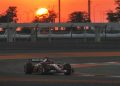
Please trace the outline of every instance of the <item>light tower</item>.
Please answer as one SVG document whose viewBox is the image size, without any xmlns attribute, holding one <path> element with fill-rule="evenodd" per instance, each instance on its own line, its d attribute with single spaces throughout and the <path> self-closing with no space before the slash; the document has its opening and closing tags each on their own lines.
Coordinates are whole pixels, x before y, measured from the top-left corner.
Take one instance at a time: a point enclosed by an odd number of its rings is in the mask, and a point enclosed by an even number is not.
<svg viewBox="0 0 120 86">
<path fill-rule="evenodd" d="M 88 0 L 88 11 L 89 21 L 91 21 L 91 0 Z"/>
<path fill-rule="evenodd" d="M 58 20 L 60 24 L 61 21 L 61 2 L 62 1 L 58 0 L 58 7 L 59 15 L 59 19 Z"/>
</svg>

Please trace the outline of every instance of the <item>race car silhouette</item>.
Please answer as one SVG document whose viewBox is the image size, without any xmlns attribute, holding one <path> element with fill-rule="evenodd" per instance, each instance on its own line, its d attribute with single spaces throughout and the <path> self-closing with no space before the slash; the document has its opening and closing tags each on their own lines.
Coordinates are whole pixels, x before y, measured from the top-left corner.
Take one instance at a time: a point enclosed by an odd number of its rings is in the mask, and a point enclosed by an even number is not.
<svg viewBox="0 0 120 86">
<path fill-rule="evenodd" d="M 24 70 L 25 74 L 30 74 L 37 73 L 42 75 L 44 74 L 48 74 L 63 73 L 65 75 L 71 75 L 74 71 L 70 64 L 66 63 L 68 64 L 55 64 L 54 61 L 50 60 L 52 59 L 44 58 L 46 59 L 29 59 L 28 62 L 26 62 L 24 66 Z"/>
</svg>

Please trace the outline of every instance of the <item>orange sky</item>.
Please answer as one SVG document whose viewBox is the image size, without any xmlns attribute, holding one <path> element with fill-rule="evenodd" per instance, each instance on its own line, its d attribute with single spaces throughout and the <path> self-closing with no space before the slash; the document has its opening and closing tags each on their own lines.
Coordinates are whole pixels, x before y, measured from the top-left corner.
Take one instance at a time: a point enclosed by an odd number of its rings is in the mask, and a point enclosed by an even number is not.
<svg viewBox="0 0 120 86">
<path fill-rule="evenodd" d="M 4 13 L 6 9 L 10 6 L 17 6 L 18 14 L 19 22 L 28 22 L 32 21 L 32 20 L 35 15 L 35 9 L 36 11 L 39 7 L 40 8 L 44 7 L 49 9 L 54 8 L 54 10 L 55 10 L 57 14 L 58 12 L 58 0 L 0 0 L 0 14 Z M 109 9 L 113 10 L 115 7 L 115 5 L 114 0 L 91 0 L 91 17 L 93 22 L 106 22 L 106 17 L 105 15 L 106 11 L 111 10 Z M 71 12 L 78 11 L 87 11 L 87 1 L 89 0 L 61 0 L 61 18 L 62 22 L 64 22 L 68 20 L 68 16 Z"/>
</svg>

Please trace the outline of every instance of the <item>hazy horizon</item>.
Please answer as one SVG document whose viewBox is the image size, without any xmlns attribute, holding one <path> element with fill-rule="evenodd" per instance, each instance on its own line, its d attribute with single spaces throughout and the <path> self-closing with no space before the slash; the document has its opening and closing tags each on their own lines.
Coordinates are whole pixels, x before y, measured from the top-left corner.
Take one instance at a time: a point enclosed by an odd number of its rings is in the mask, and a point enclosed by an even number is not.
<svg viewBox="0 0 120 86">
<path fill-rule="evenodd" d="M 31 22 L 33 19 L 35 15 L 36 10 L 39 8 L 46 7 L 44 8 L 50 9 L 54 9 L 57 14 L 58 14 L 58 0 L 43 0 L 45 1 L 41 0 L 2 0 L 1 2 L 0 0 L 1 6 L 0 4 L 1 11 L 0 9 L 0 14 L 3 14 L 9 6 L 16 6 L 17 8 L 18 14 L 17 12 L 19 21 L 17 22 Z M 92 22 L 106 22 L 106 17 L 105 13 L 109 10 L 114 10 L 115 6 L 114 0 L 91 0 L 91 16 Z M 69 14 L 75 11 L 86 11 L 87 13 L 87 7 L 88 3 L 86 2 L 89 0 L 71 0 L 67 1 L 61 0 L 61 21 L 64 22 L 68 20 L 68 18 Z M 56 21 L 58 21 L 57 18 Z"/>
</svg>

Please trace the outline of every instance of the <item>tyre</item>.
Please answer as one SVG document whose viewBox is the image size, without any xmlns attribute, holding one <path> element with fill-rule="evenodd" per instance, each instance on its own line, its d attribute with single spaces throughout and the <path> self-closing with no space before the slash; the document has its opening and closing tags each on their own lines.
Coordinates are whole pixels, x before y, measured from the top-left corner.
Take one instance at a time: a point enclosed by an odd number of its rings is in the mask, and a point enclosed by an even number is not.
<svg viewBox="0 0 120 86">
<path fill-rule="evenodd" d="M 25 74 L 32 74 L 33 67 L 32 63 L 29 62 L 25 64 L 24 69 Z"/>
<path fill-rule="evenodd" d="M 66 75 L 71 75 L 72 71 L 71 65 L 70 64 L 66 64 L 62 67 L 65 67 L 63 69 L 67 71 L 63 74 Z"/>
</svg>

